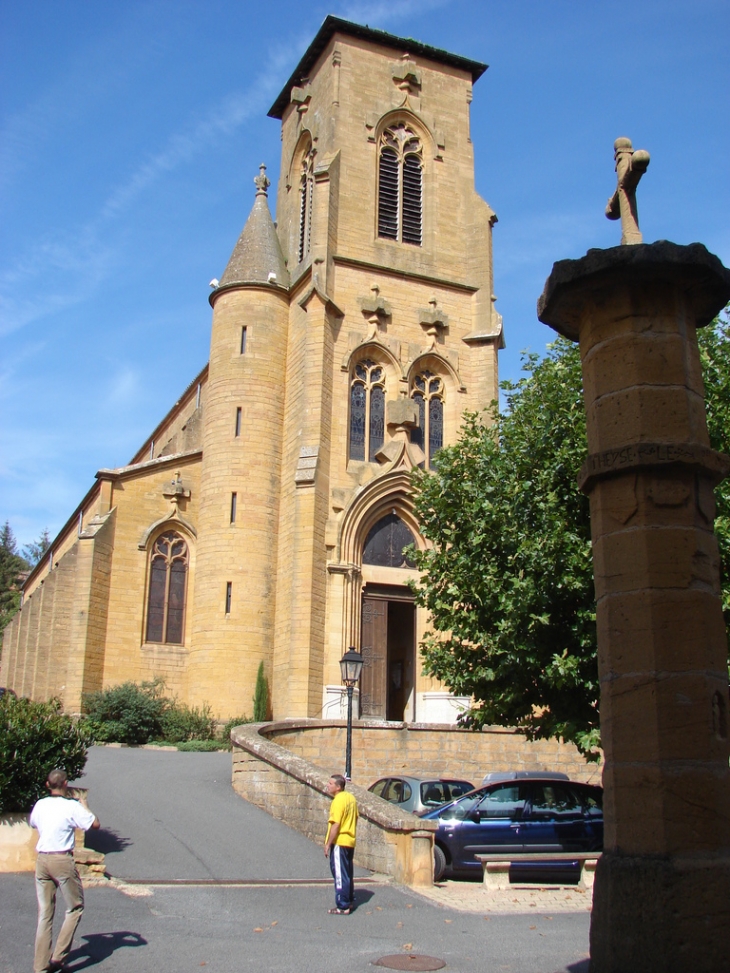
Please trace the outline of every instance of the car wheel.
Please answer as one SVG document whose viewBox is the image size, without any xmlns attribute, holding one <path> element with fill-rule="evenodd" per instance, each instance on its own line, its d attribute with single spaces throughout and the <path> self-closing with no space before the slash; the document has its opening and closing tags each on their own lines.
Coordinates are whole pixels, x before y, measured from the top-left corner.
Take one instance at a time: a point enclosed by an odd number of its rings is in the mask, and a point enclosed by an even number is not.
<svg viewBox="0 0 730 973">
<path fill-rule="evenodd" d="M 441 848 L 437 845 L 434 845 L 433 851 L 434 859 L 434 881 L 437 882 L 441 879 L 445 871 L 447 862 L 445 855 Z"/>
</svg>

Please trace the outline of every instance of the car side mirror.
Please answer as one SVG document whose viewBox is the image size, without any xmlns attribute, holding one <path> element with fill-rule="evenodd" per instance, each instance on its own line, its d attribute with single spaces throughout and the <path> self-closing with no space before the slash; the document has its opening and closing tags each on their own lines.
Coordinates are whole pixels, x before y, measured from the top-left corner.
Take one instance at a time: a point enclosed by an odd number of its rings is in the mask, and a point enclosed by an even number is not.
<svg viewBox="0 0 730 973">
<path fill-rule="evenodd" d="M 478 824 L 481 822 L 481 813 L 478 808 L 471 811 L 469 816 L 472 821 Z"/>
</svg>

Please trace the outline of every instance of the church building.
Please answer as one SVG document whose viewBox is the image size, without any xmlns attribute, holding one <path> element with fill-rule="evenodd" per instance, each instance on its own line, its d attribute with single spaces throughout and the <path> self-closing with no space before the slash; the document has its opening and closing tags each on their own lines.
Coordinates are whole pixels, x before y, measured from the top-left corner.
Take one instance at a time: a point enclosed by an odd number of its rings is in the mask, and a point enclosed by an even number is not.
<svg viewBox="0 0 730 973">
<path fill-rule="evenodd" d="M 0 683 L 37 700 L 59 695 L 67 712 L 80 712 L 84 693 L 131 680 L 165 679 L 166 691 L 192 706 L 208 702 L 219 719 L 251 713 L 257 669 L 262 660 L 270 687 L 272 718 L 340 718 L 344 701 L 338 661 L 351 645 L 363 652 L 358 715 L 369 719 L 452 724 L 463 704 L 421 671 L 417 646 L 429 624 L 425 610 L 416 606 L 407 582 L 418 577 L 403 547 L 426 545 L 413 510 L 411 470 L 434 467 L 440 447 L 456 441 L 464 411 L 485 409 L 498 395 L 497 357 L 504 338 L 493 295 L 492 228 L 497 216 L 475 191 L 470 119 L 472 88 L 487 66 L 404 38 L 328 17 L 268 113 L 281 122 L 282 153 L 274 224 L 265 166 L 256 176 L 252 210 L 220 279 L 212 282 L 210 359 L 126 466 L 102 470 L 24 586 L 23 607 L 4 631 Z"/>
</svg>

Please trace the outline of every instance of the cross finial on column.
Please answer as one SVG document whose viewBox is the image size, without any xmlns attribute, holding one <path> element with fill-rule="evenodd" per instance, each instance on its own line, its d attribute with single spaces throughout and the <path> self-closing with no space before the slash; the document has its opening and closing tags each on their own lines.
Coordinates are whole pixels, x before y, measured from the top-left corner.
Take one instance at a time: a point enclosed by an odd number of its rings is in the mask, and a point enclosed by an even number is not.
<svg viewBox="0 0 730 973">
<path fill-rule="evenodd" d="M 631 245 L 642 243 L 642 235 L 639 228 L 636 198 L 636 188 L 650 161 L 650 154 L 644 150 L 633 150 L 631 140 L 622 136 L 614 142 L 615 169 L 618 175 L 617 189 L 609 200 L 605 212 L 608 219 L 621 219 L 622 230 L 621 245 Z"/>
</svg>

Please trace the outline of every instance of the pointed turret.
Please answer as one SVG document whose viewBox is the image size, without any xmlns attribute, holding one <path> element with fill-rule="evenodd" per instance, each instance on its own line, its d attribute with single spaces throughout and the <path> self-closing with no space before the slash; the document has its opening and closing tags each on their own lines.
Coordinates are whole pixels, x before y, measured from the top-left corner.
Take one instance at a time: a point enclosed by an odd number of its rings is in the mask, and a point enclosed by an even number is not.
<svg viewBox="0 0 730 973">
<path fill-rule="evenodd" d="M 268 205 L 267 192 L 270 182 L 265 173 L 266 167 L 262 162 L 259 175 L 253 179 L 257 189 L 253 207 L 216 290 L 237 285 L 256 283 L 273 284 L 285 287 L 289 286 L 289 275 L 271 214 Z"/>
</svg>

